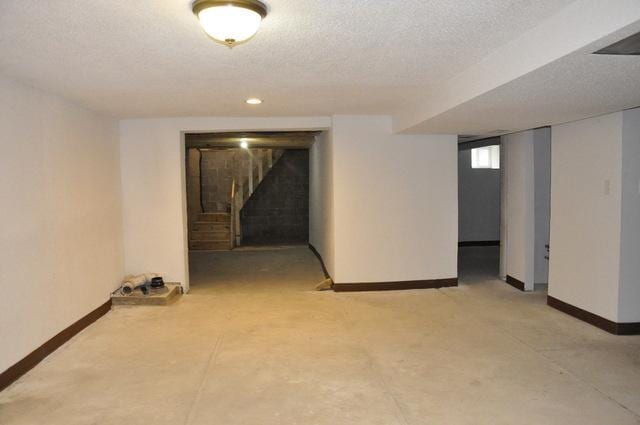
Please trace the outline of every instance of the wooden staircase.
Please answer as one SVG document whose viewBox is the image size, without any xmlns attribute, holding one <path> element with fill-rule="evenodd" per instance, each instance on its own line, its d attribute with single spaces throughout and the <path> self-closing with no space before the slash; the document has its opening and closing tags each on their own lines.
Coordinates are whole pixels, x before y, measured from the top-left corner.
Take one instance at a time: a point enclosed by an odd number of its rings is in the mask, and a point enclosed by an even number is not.
<svg viewBox="0 0 640 425">
<path fill-rule="evenodd" d="M 222 251 L 230 250 L 241 244 L 242 237 L 241 232 L 240 211 L 257 187 L 261 183 L 273 166 L 280 158 L 284 151 L 279 149 L 252 149 L 253 154 L 249 163 L 248 172 L 233 182 L 229 201 L 224 208 L 228 211 L 216 212 L 201 212 L 197 214 L 197 219 L 189 224 L 189 250 L 211 250 Z"/>
<path fill-rule="evenodd" d="M 191 224 L 189 231 L 189 249 L 194 250 L 228 250 L 233 249 L 231 229 L 231 214 L 228 212 L 218 212 L 214 213 L 199 213 L 198 220 Z"/>
</svg>

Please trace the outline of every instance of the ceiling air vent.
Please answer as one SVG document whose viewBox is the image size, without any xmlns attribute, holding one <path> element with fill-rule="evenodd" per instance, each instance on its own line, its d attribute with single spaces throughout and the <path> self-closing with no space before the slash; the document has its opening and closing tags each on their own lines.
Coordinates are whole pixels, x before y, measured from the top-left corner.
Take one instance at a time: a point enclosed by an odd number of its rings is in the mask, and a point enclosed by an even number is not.
<svg viewBox="0 0 640 425">
<path fill-rule="evenodd" d="M 595 54 L 614 55 L 640 55 L 640 33 L 637 33 L 622 40 L 608 46 L 593 53 Z"/>
</svg>

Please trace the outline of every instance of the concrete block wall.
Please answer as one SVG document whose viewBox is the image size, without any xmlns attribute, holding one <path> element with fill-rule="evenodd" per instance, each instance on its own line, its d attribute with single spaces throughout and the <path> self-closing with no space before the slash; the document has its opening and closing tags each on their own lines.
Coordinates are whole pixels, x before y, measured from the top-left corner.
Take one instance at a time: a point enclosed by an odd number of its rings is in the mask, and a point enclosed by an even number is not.
<svg viewBox="0 0 640 425">
<path fill-rule="evenodd" d="M 287 150 L 258 187 L 247 202 L 241 212 L 241 218 L 243 237 L 243 244 L 295 243 L 307 243 L 309 239 L 309 150 Z"/>
<path fill-rule="evenodd" d="M 231 185 L 234 178 L 243 164 L 241 164 L 243 154 L 236 149 L 223 150 L 225 149 L 219 149 L 215 150 L 206 150 L 202 151 L 202 174 L 201 179 L 202 197 L 202 201 L 205 212 L 224 212 L 228 211 Z"/>
<path fill-rule="evenodd" d="M 201 197 L 200 172 L 200 166 L 201 152 L 197 149 L 188 149 L 186 162 L 187 206 L 189 223 L 197 220 L 198 214 L 202 212 Z"/>
<path fill-rule="evenodd" d="M 258 150 L 245 150 L 236 148 L 228 149 L 212 149 L 200 150 L 192 148 L 187 151 L 187 194 L 189 214 L 191 220 L 200 212 L 227 212 L 229 208 L 230 191 L 233 178 L 238 184 L 247 182 L 250 155 L 257 156 Z M 200 211 L 200 199 L 202 191 L 202 206 L 205 211 Z M 202 169 L 200 169 L 200 158 L 202 158 Z"/>
</svg>

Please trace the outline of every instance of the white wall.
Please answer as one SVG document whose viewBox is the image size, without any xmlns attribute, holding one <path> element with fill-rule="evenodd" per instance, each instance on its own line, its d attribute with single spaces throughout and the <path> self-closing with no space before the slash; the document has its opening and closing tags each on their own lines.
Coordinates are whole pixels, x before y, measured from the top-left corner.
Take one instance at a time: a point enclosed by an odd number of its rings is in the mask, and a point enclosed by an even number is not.
<svg viewBox="0 0 640 425">
<path fill-rule="evenodd" d="M 620 265 L 622 124 L 622 113 L 617 113 L 552 127 L 551 239 L 549 295 L 575 306 L 614 321 L 618 320 Z"/>
<path fill-rule="evenodd" d="M 459 241 L 498 241 L 500 237 L 500 170 L 488 169 L 471 169 L 471 149 L 459 150 L 458 157 L 459 182 L 458 186 L 459 190 L 458 198 L 459 202 Z"/>
<path fill-rule="evenodd" d="M 310 240 L 320 252 L 335 281 L 339 283 L 391 281 L 449 278 L 457 276 L 457 145 L 455 136 L 392 136 L 390 117 L 356 117 L 336 116 L 333 120 L 332 136 L 318 142 L 313 147 L 311 194 Z M 189 118 L 124 120 L 120 124 L 125 256 L 126 273 L 154 271 L 164 274 L 167 279 L 181 282 L 188 288 L 184 186 L 184 132 L 272 130 L 326 130 L 332 128 L 332 120 L 327 117 L 301 118 Z M 331 202 L 333 206 L 334 243 L 331 238 Z"/>
<path fill-rule="evenodd" d="M 120 121 L 121 176 L 123 191 L 123 214 L 125 257 L 125 269 L 127 273 L 156 272 L 163 274 L 167 281 L 178 281 L 188 290 L 187 222 L 186 217 L 184 132 L 258 131 L 263 130 L 318 130 L 330 128 L 332 120 L 326 117 L 238 118 L 205 117 L 201 118 L 136 119 Z"/>
<path fill-rule="evenodd" d="M 333 277 L 335 272 L 334 263 L 334 254 L 335 242 L 334 238 L 333 183 L 333 151 L 331 131 L 325 131 L 316 137 L 316 140 L 310 150 L 309 217 L 309 241 L 321 255 L 329 274 Z"/>
<path fill-rule="evenodd" d="M 623 112 L 622 157 L 622 191 L 621 246 L 619 304 L 618 322 L 640 322 L 640 108 Z"/>
<path fill-rule="evenodd" d="M 333 163 L 335 242 L 335 282 L 342 283 L 401 281 L 452 278 L 457 276 L 458 207 L 457 202 L 457 136 L 415 136 L 393 135 L 390 116 L 334 116 L 333 121 Z"/>
<path fill-rule="evenodd" d="M 507 272 L 507 251 L 506 247 L 507 237 L 507 216 L 506 218 L 507 205 L 506 192 L 507 194 L 506 175 L 506 149 L 504 145 L 501 145 L 500 154 L 500 248 L 499 271 L 499 277 L 504 280 L 506 280 Z"/>
<path fill-rule="evenodd" d="M 502 243 L 504 267 L 505 274 L 524 282 L 526 291 L 533 290 L 536 283 L 548 283 L 548 267 L 545 246 L 549 241 L 550 199 L 550 143 L 551 132 L 549 128 L 541 128 L 503 136 L 502 141 L 504 160 L 501 165 L 503 169 L 504 223 L 506 228 Z"/>
<path fill-rule="evenodd" d="M 118 286 L 123 274 L 123 260 L 117 124 L 56 97 L 0 77 L 0 186 L 1 211 L 0 230 L 0 280 L 3 290 L 0 299 L 0 372 L 11 366 L 68 326 L 109 300 L 110 293 Z"/>
<path fill-rule="evenodd" d="M 534 290 L 534 260 L 535 256 L 534 241 L 535 228 L 534 215 L 534 132 L 530 130 L 503 136 L 502 141 L 502 148 L 504 152 L 504 161 L 501 165 L 504 169 L 504 178 L 505 216 L 507 241 L 503 241 L 503 247 L 506 251 L 506 274 L 511 276 L 525 283 L 525 290 Z"/>
</svg>

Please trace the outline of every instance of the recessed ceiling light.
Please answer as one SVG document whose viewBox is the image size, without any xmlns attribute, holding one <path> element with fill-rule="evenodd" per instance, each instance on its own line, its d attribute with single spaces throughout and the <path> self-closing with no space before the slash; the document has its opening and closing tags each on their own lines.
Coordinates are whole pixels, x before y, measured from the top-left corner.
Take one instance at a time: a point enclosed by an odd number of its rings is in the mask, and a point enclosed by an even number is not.
<svg viewBox="0 0 640 425">
<path fill-rule="evenodd" d="M 246 100 L 246 103 L 252 105 L 257 105 L 262 104 L 263 101 L 261 99 L 257 98 L 250 98 Z"/>
<path fill-rule="evenodd" d="M 247 139 L 241 139 L 240 147 L 244 149 L 248 149 L 249 145 Z"/>
<path fill-rule="evenodd" d="M 197 16 L 205 32 L 213 39 L 226 45 L 231 48 L 238 44 L 246 41 L 253 37 L 258 30 L 262 20 L 267 14 L 267 8 L 263 3 L 257 0 L 196 0 L 192 6 L 192 10 Z"/>
</svg>

